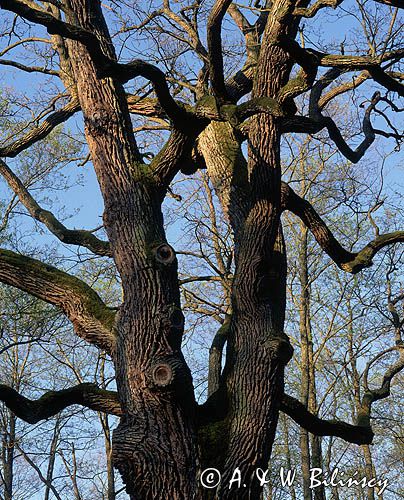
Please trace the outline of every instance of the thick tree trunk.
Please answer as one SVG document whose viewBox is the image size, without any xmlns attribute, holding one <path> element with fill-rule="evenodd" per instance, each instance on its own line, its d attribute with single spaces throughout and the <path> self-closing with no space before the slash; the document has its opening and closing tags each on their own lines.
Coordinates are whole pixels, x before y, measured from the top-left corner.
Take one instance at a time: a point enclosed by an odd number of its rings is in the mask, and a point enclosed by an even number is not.
<svg viewBox="0 0 404 500">
<path fill-rule="evenodd" d="M 255 475 L 257 468 L 266 469 L 274 440 L 283 388 L 284 367 L 291 357 L 291 348 L 284 330 L 284 323 L 286 292 L 286 255 L 280 222 L 280 186 L 281 176 L 280 153 L 280 124 L 270 115 L 257 115 L 250 124 L 248 173 L 251 189 L 249 210 L 243 226 L 242 235 L 236 254 L 236 268 L 233 291 L 233 311 L 225 369 L 230 406 L 229 424 L 229 443 L 220 498 L 259 498 L 262 489 Z M 272 6 L 276 14 L 268 21 L 263 37 L 260 56 L 253 88 L 253 97 L 275 97 L 285 83 L 290 71 L 289 57 L 277 44 L 278 37 L 285 32 L 283 19 L 289 6 L 281 0 Z M 237 489 L 227 487 L 236 467 L 240 468 L 246 488 Z"/>
<path fill-rule="evenodd" d="M 104 223 L 122 282 L 124 299 L 116 321 L 116 348 L 113 354 L 118 389 L 124 414 L 113 436 L 113 462 L 120 471 L 131 499 L 165 498 L 192 499 L 196 494 L 197 449 L 193 415 L 194 399 L 190 373 L 180 351 L 183 322 L 180 304 L 175 253 L 165 240 L 161 208 L 163 195 L 152 182 L 147 165 L 140 165 L 134 141 L 124 92 L 120 83 L 112 78 L 99 79 L 86 49 L 77 42 L 69 41 L 68 47 L 84 117 L 87 140 L 105 204 Z M 266 469 L 274 439 L 283 387 L 284 367 L 291 355 L 291 348 L 284 331 L 286 284 L 286 256 L 280 221 L 280 124 L 273 117 L 265 115 L 253 118 L 250 133 L 250 159 L 248 168 L 251 190 L 248 209 L 243 216 L 241 232 L 236 239 L 236 268 L 232 298 L 232 315 L 225 371 L 226 384 L 230 406 L 224 433 L 230 437 L 222 444 L 226 455 L 219 498 L 259 498 L 262 489 L 255 475 L 256 468 Z M 282 21 L 290 7 L 286 1 L 278 0 L 278 14 L 268 22 L 262 46 L 262 54 L 254 88 L 254 95 L 275 97 L 288 78 L 291 67 L 288 55 L 277 45 L 277 39 L 286 29 Z M 71 4 L 81 26 L 97 34 L 104 51 L 111 57 L 115 57 L 98 4 L 90 6 L 82 0 L 72 0 Z M 237 491 L 228 487 L 235 468 L 240 468 L 245 488 Z"/>
<path fill-rule="evenodd" d="M 139 163 L 123 86 L 113 78 L 100 79 L 86 49 L 78 42 L 68 41 L 68 47 L 85 122 L 85 130 L 93 164 L 105 203 L 104 223 L 112 249 L 115 262 L 121 277 L 124 297 L 116 323 L 116 347 L 113 357 L 115 365 L 117 386 L 124 414 L 113 436 L 113 463 L 119 470 L 131 499 L 180 498 L 189 499 L 193 497 L 196 485 L 196 466 L 197 454 L 193 418 L 194 400 L 191 376 L 180 351 L 183 323 L 180 302 L 175 251 L 166 243 L 161 208 L 163 195 L 147 178 L 147 166 Z M 71 4 L 81 26 L 97 34 L 104 51 L 111 57 L 116 58 L 98 3 L 89 4 L 83 0 L 72 0 Z"/>
</svg>

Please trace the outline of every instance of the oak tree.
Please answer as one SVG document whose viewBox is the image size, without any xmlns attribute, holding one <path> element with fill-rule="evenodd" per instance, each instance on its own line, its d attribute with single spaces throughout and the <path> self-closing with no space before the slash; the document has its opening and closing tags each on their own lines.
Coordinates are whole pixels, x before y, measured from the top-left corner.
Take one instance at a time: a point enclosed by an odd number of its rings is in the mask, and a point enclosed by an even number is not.
<svg viewBox="0 0 404 500">
<path fill-rule="evenodd" d="M 403 230 L 379 234 L 360 250 L 345 249 L 310 203 L 296 193 L 282 177 L 282 138 L 284 134 L 326 134 L 340 154 L 353 163 L 359 162 L 379 136 L 399 142 L 402 138 L 390 115 L 401 111 L 395 100 L 404 94 L 399 62 L 404 52 L 398 21 L 402 0 L 378 0 L 377 4 L 388 19 L 386 30 L 373 31 L 368 2 L 355 5 L 344 0 L 276 0 L 244 6 L 227 0 L 170 5 L 168 0 L 146 13 L 128 3 L 104 5 L 97 0 L 0 0 L 7 44 L 1 53 L 0 64 L 58 79 L 51 104 L 0 147 L 0 173 L 28 213 L 63 243 L 82 247 L 96 255 L 113 259 L 122 284 L 122 302 L 118 309 L 111 307 L 83 280 L 56 267 L 5 248 L 0 251 L 0 280 L 62 309 L 79 337 L 109 354 L 114 362 L 117 392 L 109 391 L 91 384 L 79 384 L 68 389 L 47 392 L 39 400 L 29 400 L 8 386 L 0 385 L 0 399 L 21 419 L 33 424 L 47 418 L 74 403 L 121 417 L 113 436 L 113 460 L 131 498 L 242 498 L 259 498 L 262 488 L 256 476 L 256 468 L 267 469 L 280 409 L 315 435 L 333 435 L 359 445 L 372 442 L 371 404 L 388 396 L 392 378 L 402 369 L 404 362 L 400 325 L 395 347 L 400 359 L 386 371 L 381 388 L 367 388 L 360 402 L 357 423 L 323 420 L 284 392 L 284 370 L 293 353 L 285 328 L 287 249 L 282 230 L 281 213 L 288 211 L 296 215 L 342 272 L 356 274 L 371 266 L 373 257 L 386 246 L 404 241 Z M 229 286 L 230 311 L 216 336 L 211 349 L 208 400 L 197 405 L 191 373 L 181 350 L 185 319 L 181 306 L 176 251 L 167 241 L 162 208 L 176 174 L 188 175 L 205 168 L 231 228 L 234 242 L 234 270 L 223 269 Z M 103 225 L 107 239 L 100 238 L 92 231 L 69 229 L 50 211 L 42 207 L 9 164 L 11 160 L 46 137 L 56 127 L 80 111 L 84 120 L 86 144 L 104 202 Z M 360 11 L 367 45 L 326 49 L 326 42 L 308 43 L 302 31 L 307 20 L 328 15 L 331 9 L 345 7 Z M 358 105 L 360 141 L 352 147 L 338 128 L 339 116 L 332 117 L 334 99 L 363 87 L 370 95 Z M 142 46 L 145 29 L 158 37 L 158 49 L 164 51 L 165 72 L 146 58 L 121 61 L 114 44 L 117 34 L 126 34 Z M 136 140 L 131 115 L 147 117 L 168 133 L 165 143 L 151 159 Z M 218 467 L 223 478 L 216 491 L 200 488 L 199 472 L 206 467 Z M 241 52 L 222 38 L 222 26 L 231 20 L 240 31 L 244 44 Z M 44 66 L 31 65 L 28 46 L 51 45 Z M 246 488 L 228 487 L 236 468 L 240 469 Z M 27 50 L 27 62 L 2 57 L 14 50 Z M 16 27 L 21 19 L 30 26 L 28 37 L 20 37 Z M 143 79 L 139 92 L 130 92 L 132 82 Z M 112 14 L 122 22 L 115 34 Z M 374 124 L 375 115 L 385 119 L 382 126 Z M 192 71 L 186 67 L 191 57 L 196 59 Z M 126 56 L 125 43 L 119 45 L 119 53 Z M 141 128 L 152 135 L 151 124 Z M 141 17 L 137 25 L 128 20 Z M 224 344 L 227 352 L 222 369 Z M 179 58 L 186 53 L 186 64 Z"/>
</svg>

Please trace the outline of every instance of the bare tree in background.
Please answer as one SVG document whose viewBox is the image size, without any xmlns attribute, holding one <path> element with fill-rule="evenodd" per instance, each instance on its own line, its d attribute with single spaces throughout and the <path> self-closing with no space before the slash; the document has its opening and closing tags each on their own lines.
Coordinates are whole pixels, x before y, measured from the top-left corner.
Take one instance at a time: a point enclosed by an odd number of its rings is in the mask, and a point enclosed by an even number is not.
<svg viewBox="0 0 404 500">
<path fill-rule="evenodd" d="M 300 36 L 305 18 L 327 15 L 330 7 L 345 7 L 342 0 L 314 2 L 283 0 L 241 6 L 228 0 L 218 0 L 207 10 L 201 1 L 175 9 L 166 1 L 136 26 L 121 25 L 121 30 L 134 36 L 155 19 L 158 33 L 180 40 L 200 61 L 198 74 L 190 84 L 178 65 L 164 72 L 145 59 L 119 63 L 101 1 L 73 0 L 40 2 L 16 0 L 0 0 L 0 7 L 39 28 L 27 39 L 13 38 L 18 17 L 7 16 L 5 33 L 10 41 L 1 56 L 20 46 L 43 43 L 43 27 L 49 32 L 53 55 L 42 68 L 3 58 L 0 63 L 59 79 L 64 87 L 48 108 L 0 148 L 0 173 L 28 212 L 64 243 L 82 246 L 97 255 L 113 258 L 122 283 L 123 301 L 118 311 L 104 303 L 94 289 L 79 278 L 40 261 L 3 248 L 0 252 L 0 280 L 61 308 L 72 323 L 78 336 L 110 354 L 115 366 L 117 393 L 84 383 L 61 391 L 47 393 L 34 402 L 26 399 L 12 388 L 0 385 L 0 398 L 17 416 L 33 424 L 47 418 L 75 403 L 121 417 L 113 436 L 113 459 L 131 498 L 201 498 L 216 494 L 217 498 L 259 498 L 262 489 L 255 475 L 256 468 L 267 469 L 280 409 L 316 435 L 334 435 L 358 444 L 371 443 L 373 434 L 370 424 L 372 403 L 389 395 L 391 379 L 403 368 L 402 342 L 396 344 L 401 358 L 386 371 L 382 387 L 365 392 L 356 424 L 321 420 L 298 401 L 284 394 L 284 369 L 293 352 L 284 328 L 286 301 L 286 246 L 282 232 L 281 216 L 284 211 L 292 211 L 312 233 L 321 247 L 342 271 L 355 274 L 370 266 L 376 253 L 387 246 L 404 241 L 404 231 L 379 234 L 359 251 L 345 250 L 313 207 L 281 179 L 281 140 L 284 133 L 316 134 L 324 130 L 346 160 L 356 163 L 363 157 L 378 135 L 398 141 L 403 139 L 389 115 L 400 110 L 395 98 L 404 94 L 399 62 L 404 52 L 396 24 L 401 0 L 379 0 L 379 6 L 390 18 L 383 38 L 372 31 L 366 4 L 357 4 L 368 45 L 359 52 L 341 45 L 339 54 L 308 46 Z M 192 377 L 181 350 L 184 327 L 175 249 L 168 244 L 164 228 L 162 205 L 178 172 L 189 174 L 205 167 L 232 229 L 234 241 L 234 273 L 231 280 L 229 319 L 219 333 L 227 344 L 225 365 L 203 406 L 196 403 Z M 80 109 L 84 118 L 87 146 L 104 202 L 103 221 L 107 242 L 89 231 L 68 229 L 53 213 L 41 207 L 7 161 L 31 147 Z M 370 92 L 357 123 L 363 138 L 352 148 L 342 135 L 332 115 L 332 101 L 342 94 L 355 91 L 363 84 Z M 150 117 L 170 135 L 151 162 L 136 142 L 130 113 Z M 221 25 L 228 14 L 244 35 L 244 63 L 232 73 L 231 47 L 224 50 Z M 198 469 L 210 466 L 222 470 L 222 482 L 215 493 L 198 487 Z M 124 85 L 139 76 L 152 84 L 153 93 L 128 94 Z M 246 488 L 228 487 L 236 467 L 240 469 Z M 177 97 L 179 87 L 188 88 L 192 98 L 187 103 Z M 386 130 L 371 124 L 375 114 L 385 119 Z M 299 105 L 295 98 L 307 94 L 309 105 Z M 249 9 L 260 12 L 252 24 Z M 199 26 L 199 13 L 205 24 Z M 248 153 L 241 147 L 247 141 Z"/>
</svg>

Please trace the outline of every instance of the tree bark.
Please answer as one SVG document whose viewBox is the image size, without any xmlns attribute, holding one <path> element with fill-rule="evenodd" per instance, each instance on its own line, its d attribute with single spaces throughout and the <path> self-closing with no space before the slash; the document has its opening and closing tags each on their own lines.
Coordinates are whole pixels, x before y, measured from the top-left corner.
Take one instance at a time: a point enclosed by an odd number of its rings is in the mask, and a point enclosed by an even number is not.
<svg viewBox="0 0 404 500">
<path fill-rule="evenodd" d="M 166 243 L 161 208 L 164 193 L 152 183 L 146 165 L 140 164 L 131 124 L 124 89 L 115 78 L 100 78 L 87 49 L 78 42 L 69 40 L 68 48 L 85 122 L 85 132 L 95 170 L 105 204 L 104 224 L 111 246 L 114 259 L 122 280 L 124 300 L 116 319 L 117 346 L 112 355 L 115 365 L 117 386 L 124 414 L 113 436 L 113 463 L 119 470 L 131 499 L 178 498 L 190 499 L 194 496 L 197 454 L 193 418 L 194 400 L 191 376 L 180 351 L 183 323 L 180 302 L 175 251 Z M 98 2 L 89 3 L 82 0 L 72 0 L 71 5 L 77 19 L 71 19 L 96 34 L 103 52 L 111 58 L 116 59 L 108 32 Z"/>
<path fill-rule="evenodd" d="M 255 477 L 255 470 L 259 468 L 266 469 L 270 456 L 278 419 L 279 406 L 283 391 L 284 367 L 291 357 L 291 348 L 284 330 L 284 322 L 286 291 L 286 255 L 280 222 L 280 191 L 281 187 L 280 148 L 281 129 L 277 119 L 269 115 L 260 115 L 252 119 L 249 134 L 249 150 L 248 173 L 251 188 L 249 210 L 243 225 L 242 236 L 235 252 L 236 266 L 233 290 L 232 319 L 230 329 L 225 370 L 230 407 L 228 420 L 229 440 L 222 485 L 219 494 L 219 498 L 259 498 L 262 489 Z M 290 71 L 290 63 L 286 54 L 276 43 L 279 35 L 286 30 L 283 20 L 289 5 L 281 0 L 273 5 L 275 15 L 269 19 L 263 37 L 252 97 L 275 97 L 285 83 Z M 246 488 L 236 489 L 228 486 L 235 467 L 240 469 Z"/>
</svg>

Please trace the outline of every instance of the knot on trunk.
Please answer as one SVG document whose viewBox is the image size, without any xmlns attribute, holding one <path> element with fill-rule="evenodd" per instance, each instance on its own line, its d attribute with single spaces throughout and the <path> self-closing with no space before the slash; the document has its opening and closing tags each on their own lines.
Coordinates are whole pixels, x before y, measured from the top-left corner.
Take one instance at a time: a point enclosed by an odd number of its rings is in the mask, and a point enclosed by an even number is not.
<svg viewBox="0 0 404 500">
<path fill-rule="evenodd" d="M 159 263 L 165 265 L 169 265 L 173 263 L 175 261 L 176 257 L 175 251 L 169 244 L 165 243 L 159 245 L 152 250 L 155 260 Z"/>
<path fill-rule="evenodd" d="M 161 358 L 155 361 L 148 370 L 146 376 L 148 380 L 148 385 L 152 388 L 165 388 L 172 387 L 177 380 L 181 379 L 181 373 L 183 370 L 183 362 L 179 359 L 173 356 Z"/>
<path fill-rule="evenodd" d="M 285 336 L 286 337 L 273 337 L 266 340 L 264 344 L 265 349 L 271 352 L 271 357 L 275 358 L 279 360 L 286 365 L 289 362 L 293 355 L 294 350 L 290 343 L 289 339 Z"/>
</svg>

